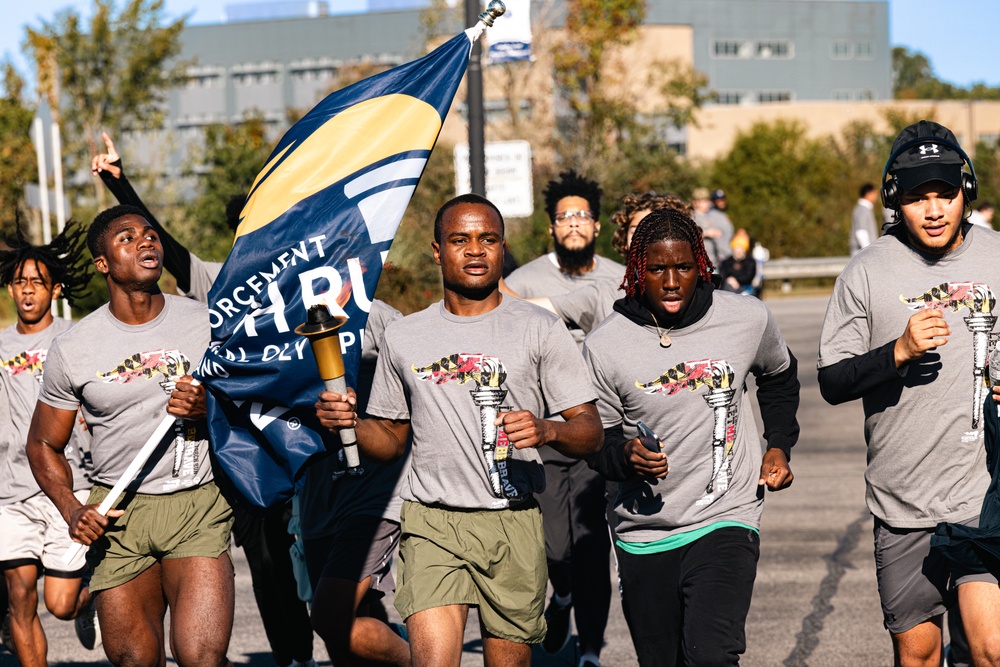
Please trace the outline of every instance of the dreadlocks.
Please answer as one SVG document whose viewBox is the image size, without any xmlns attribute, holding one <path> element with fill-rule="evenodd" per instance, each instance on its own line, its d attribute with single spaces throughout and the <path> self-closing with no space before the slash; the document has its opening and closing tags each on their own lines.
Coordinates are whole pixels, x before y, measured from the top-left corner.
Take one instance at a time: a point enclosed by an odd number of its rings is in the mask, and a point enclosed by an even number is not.
<svg viewBox="0 0 1000 667">
<path fill-rule="evenodd" d="M 628 251 L 625 277 L 620 287 L 632 298 L 641 298 L 645 292 L 645 276 L 648 246 L 655 242 L 663 240 L 689 242 L 697 264 L 699 278 L 704 281 L 710 281 L 713 267 L 705 248 L 701 230 L 689 215 L 671 208 L 662 208 L 654 211 L 640 222 L 634 234 Z"/>
<path fill-rule="evenodd" d="M 0 250 L 0 287 L 9 285 L 20 276 L 24 265 L 29 260 L 46 266 L 54 285 L 58 284 L 62 285 L 62 295 L 72 307 L 76 305 L 76 301 L 87 295 L 91 264 L 84 252 L 86 232 L 77 222 L 70 220 L 61 232 L 48 244 L 37 246 L 31 244 L 25 237 L 18 219 L 15 234 L 4 239 L 10 250 Z"/>
<path fill-rule="evenodd" d="M 650 191 L 642 194 L 628 194 L 623 197 L 620 209 L 613 214 L 610 220 L 611 224 L 616 226 L 612 242 L 613 246 L 623 257 L 627 257 L 627 235 L 631 220 L 634 214 L 643 211 L 652 211 L 663 208 L 672 209 L 679 211 L 687 216 L 692 216 L 692 209 L 689 203 L 669 193 L 659 194 L 654 191 Z"/>
<path fill-rule="evenodd" d="M 600 204 L 602 191 L 597 183 L 578 174 L 571 168 L 569 171 L 561 172 L 558 180 L 553 180 L 549 182 L 543 192 L 546 210 L 551 222 L 555 221 L 557 203 L 563 198 L 576 196 L 586 199 L 593 215 L 594 220 L 598 220 L 600 216 Z"/>
</svg>

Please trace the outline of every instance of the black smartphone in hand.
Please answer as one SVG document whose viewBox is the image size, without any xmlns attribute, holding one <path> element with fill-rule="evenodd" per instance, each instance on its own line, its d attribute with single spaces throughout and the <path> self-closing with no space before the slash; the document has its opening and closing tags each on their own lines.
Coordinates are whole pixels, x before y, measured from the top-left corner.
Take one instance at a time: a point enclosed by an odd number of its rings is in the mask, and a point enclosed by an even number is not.
<svg viewBox="0 0 1000 667">
<path fill-rule="evenodd" d="M 659 437 L 646 425 L 641 421 L 637 421 L 638 438 L 645 448 L 652 452 L 660 452 Z"/>
</svg>

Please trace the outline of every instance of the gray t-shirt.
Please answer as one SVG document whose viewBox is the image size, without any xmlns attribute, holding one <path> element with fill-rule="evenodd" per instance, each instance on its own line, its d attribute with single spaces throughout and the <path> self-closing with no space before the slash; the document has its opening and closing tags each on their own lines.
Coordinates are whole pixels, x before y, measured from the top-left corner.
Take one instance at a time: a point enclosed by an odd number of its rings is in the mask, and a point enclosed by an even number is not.
<svg viewBox="0 0 1000 667">
<path fill-rule="evenodd" d="M 503 509 L 544 489 L 544 474 L 538 452 L 534 448 L 518 449 L 508 445 L 505 434 L 493 425 L 497 410 L 527 410 L 536 416 L 556 413 L 593 401 L 595 397 L 583 360 L 562 322 L 555 315 L 527 302 L 505 296 L 498 307 L 482 315 L 464 317 L 449 313 L 442 302 L 395 322 L 387 327 L 367 413 L 377 417 L 410 421 L 412 437 L 410 469 L 402 491 L 402 499 L 466 509 Z"/>
<path fill-rule="evenodd" d="M 569 274 L 560 269 L 556 255 L 552 252 L 535 259 L 516 270 L 505 279 L 506 284 L 515 292 L 524 298 L 547 297 L 568 293 L 588 284 L 605 281 L 615 281 L 616 285 L 621 283 L 625 270 L 624 266 L 610 259 L 595 255 L 594 259 L 595 265 L 591 271 L 583 274 Z M 585 333 L 580 323 L 573 321 L 567 321 L 567 325 L 570 329 L 574 340 L 581 346 Z"/>
<path fill-rule="evenodd" d="M 222 269 L 223 263 L 205 261 L 190 252 L 190 278 L 189 291 L 178 290 L 179 294 L 203 303 L 208 303 L 208 293 Z"/>
<path fill-rule="evenodd" d="M 598 395 L 598 406 L 605 429 L 621 424 L 626 438 L 637 437 L 636 422 L 642 421 L 660 437 L 671 469 L 664 480 L 633 477 L 620 484 L 614 508 L 618 521 L 616 535 L 622 542 L 647 543 L 727 520 L 758 527 L 764 502 L 757 492 L 762 450 L 745 384 L 749 373 L 764 377 L 786 370 L 790 361 L 785 343 L 769 310 L 758 300 L 716 290 L 711 307 L 704 317 L 688 327 L 671 331 L 672 345 L 662 348 L 655 326 L 641 327 L 619 313 L 614 313 L 587 337 L 584 352 Z"/>
<path fill-rule="evenodd" d="M 95 483 L 113 486 L 166 414 L 166 405 L 175 380 L 196 368 L 209 344 L 210 332 L 207 308 L 203 303 L 166 294 L 163 311 L 151 321 L 140 325 L 125 325 L 112 315 L 107 304 L 81 320 L 73 329 L 58 338 L 50 349 L 45 369 L 45 379 L 39 400 L 56 408 L 74 410 L 82 406 L 84 417 L 91 432 Z M 129 488 L 145 494 L 166 494 L 201 485 L 213 479 L 205 420 L 183 421 L 168 432 Z"/>
<path fill-rule="evenodd" d="M 943 256 L 924 255 L 896 237 L 902 230 L 882 236 L 854 257 L 837 280 L 825 317 L 820 342 L 818 365 L 819 369 L 862 354 L 896 340 L 905 330 L 909 318 L 919 310 L 933 307 L 942 310 L 952 332 L 947 343 L 907 365 L 898 378 L 885 383 L 863 398 L 868 456 L 866 501 L 872 513 L 891 526 L 899 528 L 927 528 L 942 522 L 960 522 L 978 515 L 990 478 L 985 461 L 982 418 L 972 425 L 977 408 L 990 393 L 986 368 L 990 333 L 996 330 L 995 287 L 1000 285 L 1000 234 L 966 224 L 966 238 L 959 248 Z"/>
<path fill-rule="evenodd" d="M 73 322 L 55 317 L 52 324 L 40 332 L 29 334 L 18 333 L 14 324 L 0 332 L 0 457 L 0 505 L 21 502 L 39 493 L 40 489 L 31 472 L 26 453 L 27 434 L 43 380 L 43 372 L 49 348 L 56 337 L 72 327 Z M 90 487 L 89 475 L 90 435 L 82 426 L 76 425 L 64 452 L 72 470 L 74 490 L 83 490 Z"/>
<path fill-rule="evenodd" d="M 627 294 L 619 286 L 621 281 L 607 280 L 593 282 L 570 292 L 549 297 L 550 302 L 555 310 L 564 321 L 573 322 L 585 333 L 589 333 L 601 322 L 613 312 L 614 302 Z"/>
<path fill-rule="evenodd" d="M 706 230 L 715 228 L 721 232 L 721 237 L 706 240 L 712 243 L 706 243 L 706 249 L 709 253 L 714 265 L 717 269 L 723 260 L 732 255 L 731 244 L 734 233 L 734 227 L 727 213 L 719 209 L 713 208 L 703 217 L 696 217 L 696 222 Z"/>
<path fill-rule="evenodd" d="M 851 235 L 849 241 L 850 252 L 852 256 L 878 238 L 878 232 L 873 204 L 864 199 L 859 199 L 852 212 L 851 219 Z"/>
<path fill-rule="evenodd" d="M 299 511 L 302 537 L 310 539 L 324 537 L 332 533 L 339 521 L 348 516 L 373 516 L 399 522 L 402 501 L 399 496 L 401 483 L 408 459 L 407 455 L 392 463 L 381 465 L 362 459 L 362 474 L 346 474 L 340 454 L 330 456 L 310 467 L 300 496 Z M 386 326 L 391 322 L 402 317 L 400 312 L 382 301 L 374 299 L 370 310 L 364 334 L 361 363 L 356 391 L 359 402 L 359 412 L 365 413 L 374 373 Z"/>
</svg>

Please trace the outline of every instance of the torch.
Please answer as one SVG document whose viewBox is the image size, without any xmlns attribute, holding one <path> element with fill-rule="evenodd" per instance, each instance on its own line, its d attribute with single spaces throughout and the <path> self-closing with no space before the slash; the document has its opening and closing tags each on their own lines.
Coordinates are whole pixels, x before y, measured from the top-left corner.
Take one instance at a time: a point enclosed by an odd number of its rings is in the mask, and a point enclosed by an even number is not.
<svg viewBox="0 0 1000 667">
<path fill-rule="evenodd" d="M 319 304 L 309 307 L 307 321 L 296 328 L 295 333 L 306 337 L 309 341 L 319 370 L 320 376 L 324 383 L 326 390 L 344 395 L 347 393 L 344 364 L 342 355 L 338 330 L 348 319 L 341 317 L 334 317 L 325 304 Z M 342 443 L 348 472 L 357 474 L 360 464 L 355 428 L 346 428 L 339 431 L 340 438 Z"/>
<path fill-rule="evenodd" d="M 695 504 L 700 505 L 709 504 L 726 493 L 729 479 L 726 456 L 727 427 L 731 402 L 736 390 L 731 386 L 735 375 L 726 362 L 714 362 L 712 368 L 712 380 L 710 392 L 703 397 L 713 411 L 714 417 L 712 446 L 713 450 L 713 469 L 712 476 L 706 488 L 705 495 Z"/>
</svg>

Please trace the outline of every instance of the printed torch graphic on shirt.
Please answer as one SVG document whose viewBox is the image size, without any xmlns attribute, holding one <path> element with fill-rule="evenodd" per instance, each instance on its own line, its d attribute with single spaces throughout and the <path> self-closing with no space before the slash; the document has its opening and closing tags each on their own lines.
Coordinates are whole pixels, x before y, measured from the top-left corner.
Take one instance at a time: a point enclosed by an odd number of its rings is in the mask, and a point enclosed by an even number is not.
<svg viewBox="0 0 1000 667">
<path fill-rule="evenodd" d="M 731 478 L 731 468 L 738 410 L 736 405 L 731 404 L 736 391 L 732 385 L 735 377 L 735 371 L 726 360 L 705 359 L 679 363 L 654 380 L 646 383 L 635 382 L 636 387 L 641 389 L 647 394 L 675 395 L 685 389 L 693 391 L 706 386 L 709 390 L 703 397 L 713 412 L 714 417 L 712 443 L 713 469 L 711 478 L 706 487 L 705 495 L 697 501 L 697 505 L 707 505 L 722 497 L 728 491 Z"/>
<path fill-rule="evenodd" d="M 988 284 L 984 283 L 968 281 L 943 283 L 934 287 L 917 297 L 910 298 L 900 295 L 900 301 L 912 310 L 937 309 L 943 310 L 948 309 L 957 313 L 963 308 L 969 308 L 970 314 L 963 319 L 968 329 L 973 335 L 973 374 L 974 386 L 972 428 L 978 427 L 982 414 L 982 407 L 986 389 L 990 387 L 990 379 L 987 370 L 987 356 L 989 352 L 991 334 L 997 319 L 992 313 L 996 304 L 996 297 Z"/>
<path fill-rule="evenodd" d="M 107 383 L 127 384 L 139 378 L 150 380 L 158 375 L 162 375 L 159 385 L 168 396 L 175 390 L 177 379 L 189 373 L 191 366 L 190 360 L 181 351 L 161 349 L 133 354 L 112 370 L 105 373 L 96 374 Z M 199 441 L 195 439 L 189 440 L 185 435 L 184 419 L 177 418 L 174 427 L 174 461 L 172 471 L 172 477 L 197 475 L 200 467 L 199 450 Z"/>
<path fill-rule="evenodd" d="M 480 412 L 481 445 L 492 492 L 496 498 L 518 499 L 521 493 L 510 483 L 508 465 L 509 443 L 503 428 L 494 425 L 508 391 L 501 387 L 508 375 L 500 358 L 479 354 L 456 353 L 421 367 L 413 366 L 412 370 L 420 380 L 440 385 L 455 380 L 460 386 L 472 380 L 477 386 L 470 393 Z"/>
</svg>

